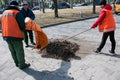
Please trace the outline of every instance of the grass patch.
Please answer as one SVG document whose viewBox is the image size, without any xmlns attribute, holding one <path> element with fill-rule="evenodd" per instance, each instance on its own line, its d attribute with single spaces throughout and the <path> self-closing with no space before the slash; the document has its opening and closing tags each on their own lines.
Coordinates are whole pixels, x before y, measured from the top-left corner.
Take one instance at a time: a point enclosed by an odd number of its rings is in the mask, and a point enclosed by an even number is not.
<svg viewBox="0 0 120 80">
<path fill-rule="evenodd" d="M 56 18 L 54 16 L 54 10 L 48 9 L 50 10 L 45 10 L 45 13 L 42 13 L 42 11 L 34 11 L 35 15 L 36 16 L 35 21 L 38 25 L 43 26 L 51 24 L 59 23 L 63 22 L 70 21 L 78 19 L 84 19 L 85 18 L 97 16 L 99 13 L 100 8 L 98 7 L 96 7 L 96 14 L 93 14 L 93 6 L 82 6 L 80 7 L 76 7 L 72 9 L 59 9 L 58 12 L 58 16 L 60 17 Z"/>
</svg>

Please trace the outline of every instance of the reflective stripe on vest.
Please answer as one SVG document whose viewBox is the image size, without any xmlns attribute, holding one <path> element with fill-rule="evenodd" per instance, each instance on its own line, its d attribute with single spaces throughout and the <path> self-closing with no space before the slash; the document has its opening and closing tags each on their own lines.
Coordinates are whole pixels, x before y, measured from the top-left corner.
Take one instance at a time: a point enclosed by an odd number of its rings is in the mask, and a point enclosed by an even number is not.
<svg viewBox="0 0 120 80">
<path fill-rule="evenodd" d="M 2 25 L 2 36 L 3 36 L 6 37 L 4 36 L 9 37 L 22 38 L 23 38 L 23 34 L 19 27 L 15 17 L 16 15 L 19 11 L 15 10 L 7 10 L 3 12 L 2 17 L 2 21 L 1 19 Z"/>
<path fill-rule="evenodd" d="M 7 13 L 9 14 L 2 14 L 2 16 L 13 16 L 15 15 L 11 14 Z"/>
<path fill-rule="evenodd" d="M 99 25 L 99 31 L 102 32 L 108 32 L 113 31 L 117 28 L 116 27 L 113 15 L 111 11 L 105 9 L 101 9 L 106 12 L 106 15 L 104 19 Z"/>
</svg>

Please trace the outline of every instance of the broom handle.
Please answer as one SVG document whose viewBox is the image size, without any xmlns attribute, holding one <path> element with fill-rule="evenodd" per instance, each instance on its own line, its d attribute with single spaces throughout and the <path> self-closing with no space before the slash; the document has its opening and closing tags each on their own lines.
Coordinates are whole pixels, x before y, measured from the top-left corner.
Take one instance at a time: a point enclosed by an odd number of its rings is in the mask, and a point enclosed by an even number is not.
<svg viewBox="0 0 120 80">
<path fill-rule="evenodd" d="M 72 39 L 70 38 L 72 38 L 83 33 L 88 31 L 92 29 L 91 28 L 86 30 L 85 30 L 81 32 L 70 37 L 64 40 Z"/>
</svg>

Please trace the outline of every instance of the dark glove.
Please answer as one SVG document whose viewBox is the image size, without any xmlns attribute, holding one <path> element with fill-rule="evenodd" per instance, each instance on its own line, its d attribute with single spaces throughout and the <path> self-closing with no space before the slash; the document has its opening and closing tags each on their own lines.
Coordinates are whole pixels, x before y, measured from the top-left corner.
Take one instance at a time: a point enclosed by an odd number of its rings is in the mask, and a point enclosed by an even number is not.
<svg viewBox="0 0 120 80">
<path fill-rule="evenodd" d="M 92 26 L 91 29 L 98 27 L 96 26 Z"/>
<path fill-rule="evenodd" d="M 96 28 L 97 26 L 97 24 L 95 23 L 91 26 L 91 30 L 92 28 Z"/>
</svg>

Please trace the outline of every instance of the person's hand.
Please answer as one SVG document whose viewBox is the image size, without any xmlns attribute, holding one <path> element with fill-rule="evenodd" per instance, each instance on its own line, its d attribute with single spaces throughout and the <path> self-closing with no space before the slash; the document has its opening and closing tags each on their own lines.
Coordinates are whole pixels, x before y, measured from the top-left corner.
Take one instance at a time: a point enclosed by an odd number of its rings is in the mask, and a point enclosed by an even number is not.
<svg viewBox="0 0 120 80">
<path fill-rule="evenodd" d="M 98 27 L 96 26 L 92 26 L 91 29 Z"/>
<path fill-rule="evenodd" d="M 97 27 L 97 23 L 96 22 L 92 24 L 91 29 L 96 28 Z"/>
</svg>

